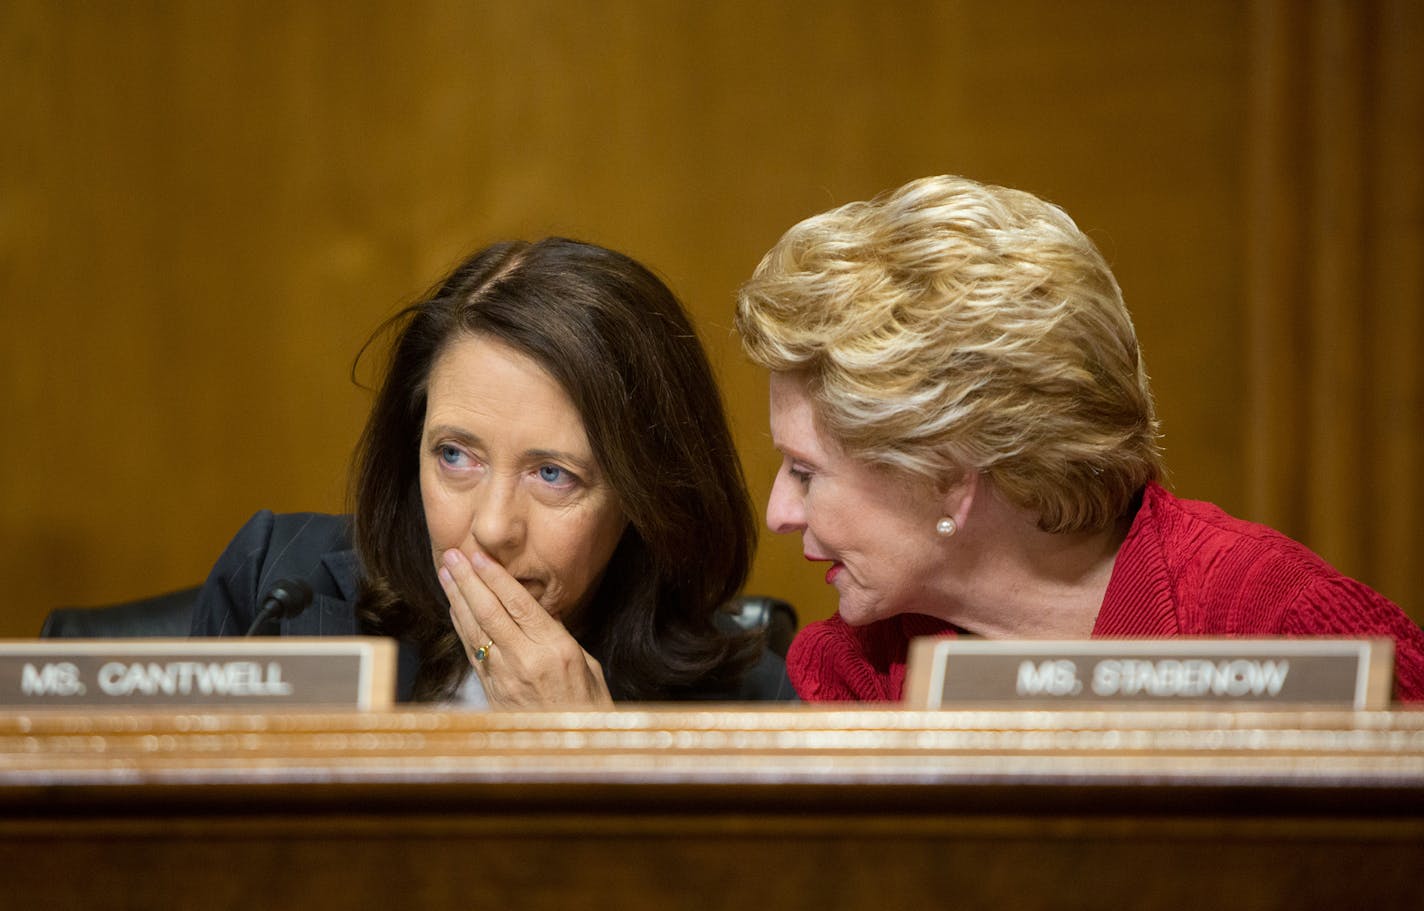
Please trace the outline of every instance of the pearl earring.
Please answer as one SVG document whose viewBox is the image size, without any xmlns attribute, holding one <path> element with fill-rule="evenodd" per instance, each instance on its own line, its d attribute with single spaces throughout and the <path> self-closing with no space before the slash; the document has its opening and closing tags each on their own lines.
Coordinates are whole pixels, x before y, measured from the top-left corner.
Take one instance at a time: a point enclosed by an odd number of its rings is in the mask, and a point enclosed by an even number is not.
<svg viewBox="0 0 1424 911">
<path fill-rule="evenodd" d="M 945 537 L 949 537 L 955 534 L 957 530 L 957 525 L 952 518 L 947 516 L 940 518 L 936 525 L 936 531 L 938 535 Z"/>
</svg>

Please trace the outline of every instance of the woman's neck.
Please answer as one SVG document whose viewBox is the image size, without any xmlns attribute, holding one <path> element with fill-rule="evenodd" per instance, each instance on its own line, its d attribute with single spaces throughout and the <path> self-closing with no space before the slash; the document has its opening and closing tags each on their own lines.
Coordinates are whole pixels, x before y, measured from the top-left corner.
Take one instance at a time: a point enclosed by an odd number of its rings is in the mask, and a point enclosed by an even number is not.
<svg viewBox="0 0 1424 911">
<path fill-rule="evenodd" d="M 992 639 L 1078 639 L 1089 638 L 1106 592 L 1116 558 L 1131 522 L 1127 517 L 1107 530 L 1069 533 L 1047 533 L 1037 527 L 1035 517 L 1006 503 L 991 487 L 976 497 L 970 516 L 951 547 L 943 582 L 947 615 L 935 613 L 969 633 Z"/>
</svg>

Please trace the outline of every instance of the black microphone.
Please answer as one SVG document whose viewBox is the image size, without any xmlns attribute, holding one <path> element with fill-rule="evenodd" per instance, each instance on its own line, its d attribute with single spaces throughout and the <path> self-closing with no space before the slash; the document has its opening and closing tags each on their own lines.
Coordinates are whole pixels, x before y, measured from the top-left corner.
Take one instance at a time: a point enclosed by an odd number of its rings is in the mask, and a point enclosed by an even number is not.
<svg viewBox="0 0 1424 911">
<path fill-rule="evenodd" d="M 313 592 L 309 585 L 300 579 L 281 579 L 272 586 L 262 601 L 262 607 L 244 636 L 250 637 L 256 635 L 261 628 L 273 619 L 295 617 L 307 608 L 313 600 Z"/>
</svg>

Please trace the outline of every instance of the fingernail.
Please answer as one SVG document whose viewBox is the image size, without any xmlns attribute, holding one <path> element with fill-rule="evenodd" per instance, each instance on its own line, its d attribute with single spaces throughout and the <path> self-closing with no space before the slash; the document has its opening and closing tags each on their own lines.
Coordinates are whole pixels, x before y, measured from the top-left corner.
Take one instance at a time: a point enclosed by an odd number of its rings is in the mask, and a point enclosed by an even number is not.
<svg viewBox="0 0 1424 911">
<path fill-rule="evenodd" d="M 454 567 L 458 565 L 460 557 L 458 550 L 454 549 L 450 549 L 444 552 L 443 557 L 444 563 L 450 567 Z"/>
<path fill-rule="evenodd" d="M 442 583 L 447 585 L 452 584 L 452 577 L 450 571 L 444 567 L 439 568 L 437 573 Z"/>
<path fill-rule="evenodd" d="M 488 557 L 480 550 L 477 549 L 471 552 L 470 559 L 472 564 L 477 567 L 483 567 L 488 566 L 490 562 Z"/>
</svg>

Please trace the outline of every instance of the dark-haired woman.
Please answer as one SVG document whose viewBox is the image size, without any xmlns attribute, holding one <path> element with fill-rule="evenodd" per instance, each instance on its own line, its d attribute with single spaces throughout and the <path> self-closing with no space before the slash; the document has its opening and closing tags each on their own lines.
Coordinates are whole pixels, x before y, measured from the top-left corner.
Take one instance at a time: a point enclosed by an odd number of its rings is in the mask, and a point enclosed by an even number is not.
<svg viewBox="0 0 1424 911">
<path fill-rule="evenodd" d="M 794 698 L 781 663 L 756 637 L 729 631 L 716 617 L 745 581 L 755 537 L 747 494 L 710 367 L 682 308 L 664 284 L 633 259 L 598 246 L 554 238 L 494 245 L 466 260 L 427 297 L 394 318 L 391 359 L 360 442 L 353 479 L 353 516 L 258 514 L 239 532 L 207 579 L 194 613 L 193 635 L 241 635 L 254 619 L 264 594 L 277 579 L 299 576 L 316 591 L 310 608 L 280 625 L 286 635 L 386 635 L 400 642 L 399 697 L 502 708 L 609 704 L 612 700 L 743 699 Z"/>
</svg>

